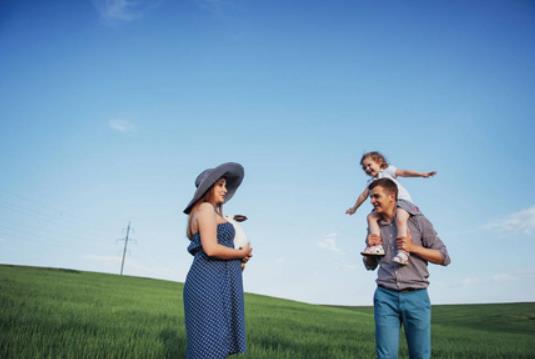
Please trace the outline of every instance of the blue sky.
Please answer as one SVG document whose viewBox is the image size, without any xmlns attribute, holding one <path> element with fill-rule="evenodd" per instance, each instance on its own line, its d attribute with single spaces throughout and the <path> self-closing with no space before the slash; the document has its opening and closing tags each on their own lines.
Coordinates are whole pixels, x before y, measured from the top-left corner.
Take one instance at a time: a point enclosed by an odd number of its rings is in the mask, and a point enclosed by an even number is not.
<svg viewBox="0 0 535 359">
<path fill-rule="evenodd" d="M 379 149 L 398 168 L 439 171 L 433 179 L 401 179 L 417 204 L 430 219 L 450 250 L 452 264 L 448 267 L 431 266 L 431 293 L 434 303 L 463 303 L 535 300 L 535 192 L 532 186 L 535 125 L 535 4 L 530 1 L 414 1 L 410 2 L 336 1 L 239 1 L 230 0 L 140 1 L 42 1 L 2 1 L 0 15 L 0 263 L 61 267 L 118 273 L 125 227 L 131 220 L 134 231 L 125 267 L 126 274 L 183 281 L 192 259 L 186 251 L 185 216 L 180 212 L 193 196 L 195 176 L 204 169 L 228 161 L 242 162 L 247 173 L 241 188 L 225 208 L 226 213 L 245 213 L 250 219 L 243 225 L 254 245 L 254 257 L 244 275 L 246 291 L 316 303 L 371 304 L 375 274 L 364 270 L 360 261 L 369 203 L 351 217 L 344 214 L 368 180 L 357 164 L 362 152 Z"/>
</svg>

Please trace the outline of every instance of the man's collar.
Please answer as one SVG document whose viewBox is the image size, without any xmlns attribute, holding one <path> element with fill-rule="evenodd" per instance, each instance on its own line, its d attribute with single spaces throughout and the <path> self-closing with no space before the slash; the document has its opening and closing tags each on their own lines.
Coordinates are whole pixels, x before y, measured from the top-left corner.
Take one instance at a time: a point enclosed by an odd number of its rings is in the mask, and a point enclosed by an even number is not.
<svg viewBox="0 0 535 359">
<path fill-rule="evenodd" d="M 379 219 L 378 222 L 379 225 L 382 226 L 387 226 L 393 224 L 394 222 L 395 224 L 394 219 L 390 221 L 383 219 Z"/>
<path fill-rule="evenodd" d="M 392 223 L 395 223 L 396 216 L 396 212 L 394 209 L 392 218 L 388 219 L 386 216 L 380 215 L 379 216 L 378 223 L 381 225 L 388 225 Z"/>
</svg>

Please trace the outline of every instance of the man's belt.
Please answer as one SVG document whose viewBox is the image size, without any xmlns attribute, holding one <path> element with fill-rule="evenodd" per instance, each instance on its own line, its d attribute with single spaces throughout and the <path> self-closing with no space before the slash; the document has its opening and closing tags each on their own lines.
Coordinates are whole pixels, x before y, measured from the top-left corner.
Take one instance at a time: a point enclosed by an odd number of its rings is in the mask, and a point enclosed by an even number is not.
<svg viewBox="0 0 535 359">
<path fill-rule="evenodd" d="M 410 287 L 402 289 L 395 289 L 389 288 L 381 284 L 378 284 L 378 287 L 382 287 L 381 288 L 397 292 L 407 292 L 419 290 L 424 289 L 426 288 L 412 288 Z"/>
</svg>

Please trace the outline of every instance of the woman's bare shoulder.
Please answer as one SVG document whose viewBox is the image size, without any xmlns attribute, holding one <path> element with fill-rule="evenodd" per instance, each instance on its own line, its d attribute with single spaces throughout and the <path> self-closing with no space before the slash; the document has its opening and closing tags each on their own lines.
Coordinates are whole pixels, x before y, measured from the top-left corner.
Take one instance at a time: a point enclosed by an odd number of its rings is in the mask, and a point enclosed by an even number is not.
<svg viewBox="0 0 535 359">
<path fill-rule="evenodd" d="M 216 214 L 214 206 L 208 202 L 204 202 L 195 207 L 191 213 L 192 218 L 191 219 L 191 228 L 190 226 L 191 233 L 195 233 L 199 231 L 198 230 L 200 222 L 212 221 L 215 218 Z"/>
<path fill-rule="evenodd" d="M 206 214 L 215 213 L 215 207 L 209 202 L 202 202 L 198 207 L 196 212 L 199 214 Z"/>
</svg>

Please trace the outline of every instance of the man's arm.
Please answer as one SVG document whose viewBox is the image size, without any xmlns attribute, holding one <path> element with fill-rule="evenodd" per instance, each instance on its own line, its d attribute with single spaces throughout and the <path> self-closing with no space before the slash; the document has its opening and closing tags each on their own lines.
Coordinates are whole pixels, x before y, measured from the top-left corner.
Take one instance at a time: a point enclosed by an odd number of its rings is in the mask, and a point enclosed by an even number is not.
<svg viewBox="0 0 535 359">
<path fill-rule="evenodd" d="M 398 248 L 408 252 L 412 255 L 416 255 L 425 260 L 432 263 L 437 264 L 444 265 L 444 257 L 439 250 L 431 249 L 420 246 L 412 242 L 412 237 L 409 231 L 409 236 L 396 239 Z"/>
<path fill-rule="evenodd" d="M 423 216 L 419 216 L 418 220 L 418 224 L 420 228 L 422 239 L 421 237 L 422 246 L 416 244 L 412 242 L 412 237 L 410 233 L 408 237 L 400 238 L 397 241 L 398 248 L 405 250 L 423 259 L 432 263 L 447 266 L 451 261 L 446 246 L 439 238 L 431 223 Z"/>
</svg>

